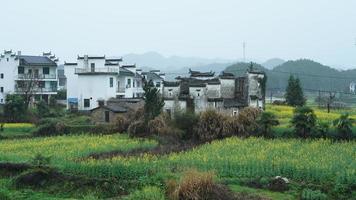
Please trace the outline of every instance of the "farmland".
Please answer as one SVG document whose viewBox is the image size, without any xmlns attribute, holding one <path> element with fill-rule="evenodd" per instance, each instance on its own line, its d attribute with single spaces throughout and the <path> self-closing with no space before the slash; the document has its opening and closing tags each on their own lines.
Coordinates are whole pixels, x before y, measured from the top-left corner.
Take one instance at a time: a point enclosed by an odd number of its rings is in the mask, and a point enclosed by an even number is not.
<svg viewBox="0 0 356 200">
<path fill-rule="evenodd" d="M 244 138 L 232 137 L 214 141 L 197 146 L 190 150 L 162 155 L 144 153 L 140 155 L 126 156 L 110 152 L 130 152 L 139 149 L 146 150 L 152 149 L 161 144 L 153 138 L 149 139 L 132 138 L 125 134 L 93 135 L 88 134 L 76 135 L 67 135 L 48 137 L 33 137 L 28 133 L 34 126 L 30 124 L 5 124 L 5 135 L 15 135 L 16 131 L 25 134 L 26 138 L 8 138 L 0 141 L 0 163 L 20 164 L 33 162 L 38 154 L 51 160 L 46 165 L 67 176 L 82 180 L 96 180 L 110 183 L 112 188 L 120 188 L 120 194 L 116 194 L 116 190 L 108 192 L 95 186 L 84 186 L 80 188 L 73 189 L 71 184 L 52 183 L 54 185 L 37 188 L 29 187 L 15 188 L 14 181 L 20 173 L 10 174 L 0 172 L 0 200 L 2 195 L 10 196 L 14 199 L 63 199 L 67 198 L 84 199 L 92 199 L 112 197 L 123 197 L 129 194 L 154 193 L 158 198 L 164 196 L 165 185 L 168 180 L 180 178 L 182 173 L 191 169 L 196 169 L 200 171 L 212 171 L 216 176 L 216 180 L 228 186 L 237 193 L 246 192 L 273 199 L 300 199 L 301 195 L 309 196 L 319 192 L 323 195 L 327 194 L 329 198 L 335 198 L 336 190 L 347 191 L 344 186 L 353 185 L 356 181 L 356 141 L 334 141 L 330 139 L 292 139 L 282 138 L 268 139 L 253 137 Z M 291 186 L 287 192 L 272 192 L 263 188 L 256 188 L 250 187 L 249 183 L 254 181 L 279 176 L 288 178 Z M 285 106 L 268 106 L 268 110 L 276 114 L 281 124 L 275 129 L 290 129 L 289 122 L 293 112 L 292 108 Z M 319 119 L 330 123 L 339 116 L 342 111 L 327 113 L 321 110 L 316 110 L 316 114 Z M 94 154 L 108 153 L 109 157 L 90 157 Z M 353 113 L 352 117 L 356 117 Z"/>
</svg>

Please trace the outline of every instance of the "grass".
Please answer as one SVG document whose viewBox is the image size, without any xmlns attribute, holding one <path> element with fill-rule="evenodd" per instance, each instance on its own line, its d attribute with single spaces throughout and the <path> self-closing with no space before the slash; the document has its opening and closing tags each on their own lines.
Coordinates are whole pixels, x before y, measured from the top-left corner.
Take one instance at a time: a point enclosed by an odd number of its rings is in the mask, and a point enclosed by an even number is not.
<svg viewBox="0 0 356 200">
<path fill-rule="evenodd" d="M 269 198 L 275 200 L 273 199 L 280 200 L 278 199 L 285 200 L 295 200 L 297 199 L 295 194 L 285 193 L 277 192 L 273 192 L 268 190 L 262 189 L 257 189 L 239 185 L 229 185 L 229 186 L 232 190 L 233 191 L 237 193 L 245 193 L 257 195 L 257 196 Z"/>
</svg>

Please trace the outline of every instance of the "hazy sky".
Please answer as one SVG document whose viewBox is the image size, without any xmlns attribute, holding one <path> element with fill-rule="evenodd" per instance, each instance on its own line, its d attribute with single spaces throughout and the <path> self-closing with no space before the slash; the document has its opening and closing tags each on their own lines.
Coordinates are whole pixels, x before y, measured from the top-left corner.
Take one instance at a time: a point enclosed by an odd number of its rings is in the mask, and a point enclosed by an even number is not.
<svg viewBox="0 0 356 200">
<path fill-rule="evenodd" d="M 345 68 L 356 68 L 356 0 L 213 0 L 95 0 L 0 0 L 0 49 L 22 50 L 25 54 L 36 54 L 50 50 L 60 57 L 61 61 L 71 61 L 79 54 L 103 54 L 120 56 L 127 53 L 143 53 L 149 51 L 156 51 L 166 56 L 176 55 L 181 56 L 192 56 L 210 58 L 240 59 L 242 55 L 242 44 L 245 40 L 247 44 L 247 57 L 262 60 L 277 57 L 284 59 L 310 58 L 329 65 Z"/>
</svg>

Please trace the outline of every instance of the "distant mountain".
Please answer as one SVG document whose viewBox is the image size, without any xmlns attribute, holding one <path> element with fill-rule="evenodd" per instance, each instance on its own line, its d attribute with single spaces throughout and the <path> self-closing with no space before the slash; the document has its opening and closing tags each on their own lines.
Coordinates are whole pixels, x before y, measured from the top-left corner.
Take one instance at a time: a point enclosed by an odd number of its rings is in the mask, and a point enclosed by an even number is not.
<svg viewBox="0 0 356 200">
<path fill-rule="evenodd" d="M 348 92 L 348 88 L 351 81 L 356 81 L 356 69 L 342 71 L 326 66 L 314 61 L 306 59 L 302 59 L 294 61 L 288 61 L 270 70 L 258 64 L 254 64 L 254 68 L 264 71 L 267 75 L 267 89 L 277 89 L 284 90 L 287 85 L 288 77 L 292 74 L 300 78 L 303 88 L 312 90 L 343 91 Z M 248 69 L 249 63 L 237 63 L 227 67 L 224 71 L 233 73 L 237 75 L 241 75 Z"/>
<path fill-rule="evenodd" d="M 124 63 L 137 64 L 140 68 L 151 69 L 159 69 L 166 72 L 169 71 L 175 71 L 180 70 L 184 68 L 190 68 L 208 65 L 212 63 L 230 63 L 234 62 L 230 60 L 218 59 L 219 58 L 214 59 L 214 58 L 210 59 L 194 57 L 184 57 L 176 56 L 166 57 L 156 52 L 148 52 L 143 54 L 128 54 L 123 56 Z"/>
<path fill-rule="evenodd" d="M 268 69 L 272 69 L 278 66 L 283 64 L 284 62 L 285 64 L 285 61 L 279 58 L 274 58 L 270 59 L 261 64 L 263 66 Z"/>
</svg>

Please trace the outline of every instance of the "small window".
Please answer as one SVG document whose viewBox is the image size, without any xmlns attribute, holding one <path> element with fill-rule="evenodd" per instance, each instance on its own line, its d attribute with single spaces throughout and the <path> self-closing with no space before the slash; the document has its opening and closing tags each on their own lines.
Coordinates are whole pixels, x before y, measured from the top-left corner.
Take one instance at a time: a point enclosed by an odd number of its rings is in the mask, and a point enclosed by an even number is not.
<svg viewBox="0 0 356 200">
<path fill-rule="evenodd" d="M 95 63 L 91 63 L 91 72 L 95 72 Z"/>
<path fill-rule="evenodd" d="M 3 103 L 3 99 L 1 99 L 0 102 Z"/>
<path fill-rule="evenodd" d="M 112 77 L 110 77 L 110 88 L 112 88 L 113 87 L 114 81 Z"/>
<path fill-rule="evenodd" d="M 38 81 L 38 87 L 41 88 L 45 88 L 45 82 L 44 81 L 40 81 L 39 83 Z"/>
<path fill-rule="evenodd" d="M 43 74 L 49 74 L 49 67 L 44 67 L 43 70 Z"/>
<path fill-rule="evenodd" d="M 156 82 L 156 87 L 160 87 L 161 83 L 160 82 Z"/>
<path fill-rule="evenodd" d="M 86 108 L 90 107 L 90 99 L 84 99 L 84 107 Z"/>
<path fill-rule="evenodd" d="M 127 79 L 127 88 L 131 88 L 131 79 Z"/>
<path fill-rule="evenodd" d="M 0 87 L 0 92 L 3 93 L 4 91 L 4 87 Z"/>
<path fill-rule="evenodd" d="M 2 72 L 0 75 L 1 80 L 2 79 L 4 78 L 4 74 Z"/>
<path fill-rule="evenodd" d="M 24 74 L 24 67 L 18 67 L 18 74 Z"/>
<path fill-rule="evenodd" d="M 9 58 L 7 58 L 7 63 L 9 60 Z"/>
<path fill-rule="evenodd" d="M 105 122 L 110 122 L 110 112 L 109 111 L 105 111 Z"/>
<path fill-rule="evenodd" d="M 135 82 L 137 81 L 133 81 L 133 88 L 135 88 Z"/>
</svg>

